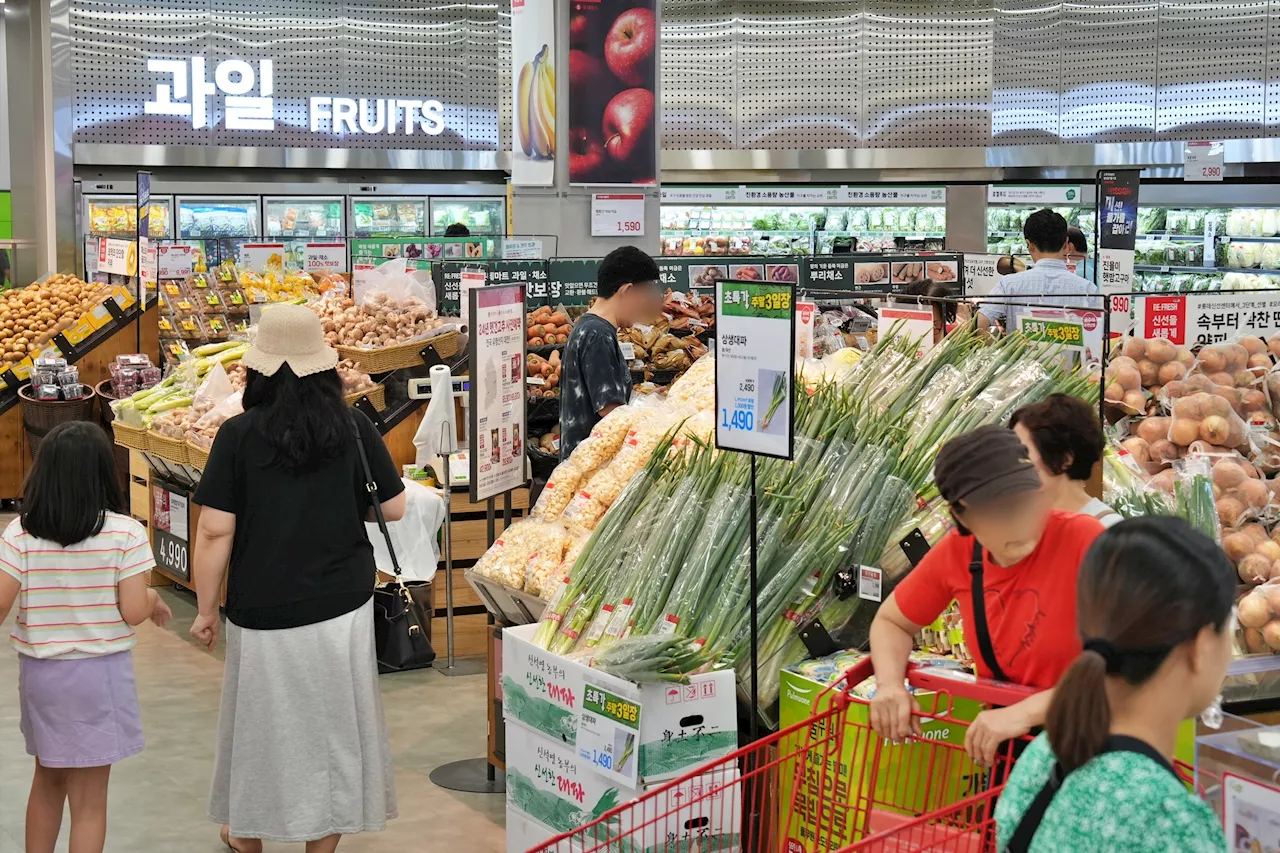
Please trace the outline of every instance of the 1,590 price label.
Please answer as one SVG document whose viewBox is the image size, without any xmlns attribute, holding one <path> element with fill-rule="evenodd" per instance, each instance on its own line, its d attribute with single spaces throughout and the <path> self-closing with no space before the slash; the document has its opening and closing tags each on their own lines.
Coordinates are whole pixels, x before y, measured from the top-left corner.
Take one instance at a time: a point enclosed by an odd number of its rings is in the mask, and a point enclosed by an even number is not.
<svg viewBox="0 0 1280 853">
<path fill-rule="evenodd" d="M 642 193 L 620 194 L 592 194 L 591 236 L 644 236 L 644 227 L 645 197 Z"/>
</svg>

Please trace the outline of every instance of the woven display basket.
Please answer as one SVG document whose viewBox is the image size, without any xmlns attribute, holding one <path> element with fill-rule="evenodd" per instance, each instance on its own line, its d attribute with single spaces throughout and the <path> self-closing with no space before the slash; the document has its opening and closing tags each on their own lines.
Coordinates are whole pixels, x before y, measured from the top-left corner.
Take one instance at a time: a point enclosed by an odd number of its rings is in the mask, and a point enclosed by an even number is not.
<svg viewBox="0 0 1280 853">
<path fill-rule="evenodd" d="M 152 431 L 147 431 L 147 451 L 163 458 L 171 462 L 183 464 L 190 464 L 190 460 L 187 443 L 184 438 L 180 439 L 169 438 Z"/>
<path fill-rule="evenodd" d="M 209 451 L 203 448 L 188 439 L 186 443 L 187 455 L 187 464 L 203 471 L 207 464 L 209 456 Z"/>
<path fill-rule="evenodd" d="M 419 366 L 424 364 L 419 352 L 429 344 L 433 344 L 440 358 L 452 358 L 459 350 L 459 336 L 456 330 L 451 329 L 439 335 L 392 346 L 373 349 L 344 346 L 335 346 L 340 358 L 351 360 L 367 373 L 374 375 L 383 374 L 399 369 Z"/>
<path fill-rule="evenodd" d="M 345 395 L 344 399 L 348 405 L 353 405 L 362 397 L 367 396 L 374 407 L 378 411 L 385 411 L 386 407 L 385 396 L 385 387 L 381 384 L 375 384 L 374 388 L 370 390 L 355 392 Z"/>
<path fill-rule="evenodd" d="M 148 447 L 147 437 L 148 433 L 147 429 L 128 425 L 118 421 L 113 421 L 111 426 L 116 444 L 139 451 L 146 451 Z"/>
<path fill-rule="evenodd" d="M 91 390 L 88 396 L 79 400 L 61 401 L 46 401 L 35 399 L 29 385 L 19 388 L 18 393 L 23 425 L 29 441 L 33 457 L 38 450 L 41 439 L 55 427 L 63 423 L 74 421 L 94 421 L 94 407 L 97 395 Z"/>
</svg>

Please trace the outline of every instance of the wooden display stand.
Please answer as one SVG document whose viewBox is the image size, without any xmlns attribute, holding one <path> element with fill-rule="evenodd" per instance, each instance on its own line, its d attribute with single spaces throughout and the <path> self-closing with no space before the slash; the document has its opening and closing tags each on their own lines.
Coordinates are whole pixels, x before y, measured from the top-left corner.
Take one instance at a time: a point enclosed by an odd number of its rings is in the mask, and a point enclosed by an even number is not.
<svg viewBox="0 0 1280 853">
<path fill-rule="evenodd" d="M 82 384 L 93 386 L 110 376 L 108 367 L 117 355 L 139 352 L 154 353 L 158 351 L 158 310 L 155 305 L 76 360 Z M 31 461 L 30 451 L 25 436 L 20 405 L 16 405 L 0 415 L 0 499 L 16 499 L 21 497 L 23 483 Z M 141 333 L 141 348 L 137 341 Z"/>
</svg>

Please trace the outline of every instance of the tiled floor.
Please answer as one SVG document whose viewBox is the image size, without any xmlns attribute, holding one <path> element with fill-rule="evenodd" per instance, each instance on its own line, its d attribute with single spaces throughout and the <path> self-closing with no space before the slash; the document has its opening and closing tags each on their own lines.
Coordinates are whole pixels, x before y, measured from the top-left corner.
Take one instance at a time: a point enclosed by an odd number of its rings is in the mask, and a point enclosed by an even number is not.
<svg viewBox="0 0 1280 853">
<path fill-rule="evenodd" d="M 110 792 L 108 853 L 214 853 L 227 850 L 218 842 L 218 827 L 206 819 L 208 786 L 211 775 L 222 672 L 221 646 L 214 657 L 194 646 L 185 635 L 195 612 L 193 596 L 167 590 L 162 593 L 175 612 L 175 621 L 163 631 L 148 623 L 140 627 L 135 664 L 147 741 L 146 751 L 114 768 Z M 459 794 L 436 787 L 427 776 L 439 764 L 483 755 L 486 732 L 484 676 L 446 678 L 431 670 L 381 677 L 381 683 L 396 772 L 400 816 L 385 832 L 349 837 L 339 846 L 339 851 L 466 851 L 473 853 L 504 850 L 504 796 Z M 0 853 L 20 853 L 31 760 L 25 753 L 16 706 L 17 667 L 14 654 L 5 641 L 0 649 Z M 65 851 L 69 823 L 65 821 L 59 851 Z M 289 845 L 267 845 L 268 853 L 289 850 Z M 9 624 L 0 627 L 0 636 L 8 637 Z"/>
</svg>

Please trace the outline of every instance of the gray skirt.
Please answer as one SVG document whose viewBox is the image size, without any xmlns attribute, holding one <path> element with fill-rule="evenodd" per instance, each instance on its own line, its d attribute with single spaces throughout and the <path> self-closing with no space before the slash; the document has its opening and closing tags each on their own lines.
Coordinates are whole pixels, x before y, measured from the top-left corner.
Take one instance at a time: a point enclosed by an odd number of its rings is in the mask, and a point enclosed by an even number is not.
<svg viewBox="0 0 1280 853">
<path fill-rule="evenodd" d="M 349 613 L 317 624 L 282 630 L 250 630 L 226 623 L 227 645 L 214 776 L 209 815 L 214 822 L 230 825 L 231 836 L 289 843 L 384 829 L 388 819 L 396 816 L 393 770 L 379 690 L 373 624 L 373 601 Z"/>
</svg>

